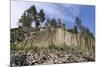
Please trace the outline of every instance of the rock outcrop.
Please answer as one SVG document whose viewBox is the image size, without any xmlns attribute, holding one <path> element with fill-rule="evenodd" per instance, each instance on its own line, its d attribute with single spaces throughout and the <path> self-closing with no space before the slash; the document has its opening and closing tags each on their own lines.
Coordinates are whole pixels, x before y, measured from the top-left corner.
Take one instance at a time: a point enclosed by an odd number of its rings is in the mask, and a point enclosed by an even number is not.
<svg viewBox="0 0 100 67">
<path fill-rule="evenodd" d="M 80 33 L 75 34 L 70 32 L 69 32 L 66 30 L 62 28 L 44 28 L 39 30 L 41 31 L 33 31 L 34 29 L 29 30 L 28 28 L 20 28 L 22 29 L 17 29 L 11 30 L 11 48 L 13 48 L 15 49 L 11 49 L 10 57 L 11 61 L 10 60 L 11 66 L 11 67 L 20 66 L 36 65 L 39 64 L 53 64 L 68 63 L 85 62 L 94 62 L 95 60 L 95 40 L 92 38 L 88 36 L 83 35 Z M 17 40 L 17 44 L 15 46 L 14 43 L 16 43 Z M 21 37 L 22 39 L 20 42 Z M 13 40 L 14 38 L 14 42 Z M 14 47 L 13 46 L 14 44 Z"/>
<path fill-rule="evenodd" d="M 94 39 L 89 37 L 84 37 L 86 36 L 79 34 L 81 33 L 75 34 L 71 33 L 67 31 L 62 28 L 52 28 L 48 29 L 44 29 L 44 30 L 37 33 L 35 34 L 37 35 L 32 35 L 32 36 L 26 39 L 21 43 L 17 46 L 20 47 L 25 47 L 23 48 L 28 49 L 32 47 L 33 46 L 34 47 L 35 46 L 44 47 L 48 47 L 50 45 L 54 44 L 56 46 L 60 46 L 60 47 L 64 45 L 68 45 L 67 46 L 80 48 L 82 50 L 86 52 L 95 52 L 95 40 Z"/>
<path fill-rule="evenodd" d="M 34 32 L 33 31 L 34 29 L 32 27 L 28 28 L 22 27 L 18 27 L 20 28 L 15 28 L 10 30 L 10 37 L 11 35 L 10 39 L 10 43 L 14 44 L 18 44 L 22 42 L 27 38 L 31 36 Z"/>
</svg>

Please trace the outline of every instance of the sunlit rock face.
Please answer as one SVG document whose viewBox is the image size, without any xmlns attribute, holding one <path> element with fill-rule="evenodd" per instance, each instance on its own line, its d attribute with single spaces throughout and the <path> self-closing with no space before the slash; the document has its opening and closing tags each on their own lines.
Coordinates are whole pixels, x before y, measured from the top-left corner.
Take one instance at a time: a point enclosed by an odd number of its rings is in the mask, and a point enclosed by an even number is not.
<svg viewBox="0 0 100 67">
<path fill-rule="evenodd" d="M 75 33 L 67 32 L 69 31 L 62 29 L 64 28 L 52 28 L 46 29 L 48 28 L 45 29 L 44 27 L 44 30 L 36 32 L 29 37 L 23 40 L 23 42 L 18 45 L 18 47 L 22 47 L 22 46 L 26 49 L 33 47 L 32 46 L 47 47 L 50 45 L 54 44 L 56 46 L 61 46 L 66 45 L 71 47 L 80 48 L 80 49 L 85 51 L 86 52 L 90 52 L 88 51 L 93 52 L 95 51 L 95 40 L 94 39 L 89 37 L 85 37 L 84 35 L 81 35 L 81 33 L 73 34 Z"/>
<path fill-rule="evenodd" d="M 66 30 L 62 28 L 42 28 L 42 30 L 36 31 L 32 28 L 32 30 L 27 30 L 30 28 L 22 28 L 21 30 L 17 29 L 16 30 L 14 29 L 16 31 L 10 31 L 14 33 L 10 34 L 13 35 L 12 40 L 15 39 L 15 41 L 15 42 L 11 42 L 11 47 L 15 44 L 13 44 L 12 43 L 15 43 L 17 41 L 18 41 L 15 47 L 12 48 L 18 48 L 16 49 L 11 49 L 10 57 L 11 61 L 10 60 L 11 66 L 11 67 L 20 66 L 36 65 L 41 64 L 55 64 L 68 63 L 89 62 L 94 62 L 95 60 L 95 40 L 92 38 L 87 36 L 86 38 L 85 35 L 81 35 L 81 33 L 77 33 L 77 34 L 69 32 Z M 24 36 L 24 37 L 20 43 L 18 40 L 18 39 L 22 37 L 23 34 Z M 21 37 L 16 37 L 19 36 Z M 28 36 L 25 36 L 26 35 Z M 13 38 L 14 37 L 16 38 Z"/>
</svg>

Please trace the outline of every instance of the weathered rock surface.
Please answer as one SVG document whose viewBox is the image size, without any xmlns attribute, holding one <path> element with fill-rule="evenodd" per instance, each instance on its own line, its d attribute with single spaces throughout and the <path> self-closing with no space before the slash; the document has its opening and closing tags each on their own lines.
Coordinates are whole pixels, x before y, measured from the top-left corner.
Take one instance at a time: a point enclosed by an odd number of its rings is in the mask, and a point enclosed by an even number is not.
<svg viewBox="0 0 100 67">
<path fill-rule="evenodd" d="M 95 61 L 95 55 L 86 53 L 87 54 L 80 52 L 82 51 L 68 50 L 61 50 L 61 51 L 53 49 L 52 50 L 46 49 L 42 49 L 36 52 L 32 51 L 31 50 L 27 52 L 23 51 L 14 52 L 13 50 L 11 53 L 11 65 L 12 67 L 17 66 L 25 66 L 30 65 L 45 64 L 54 64 L 69 63 L 84 62 L 91 62 Z"/>
<path fill-rule="evenodd" d="M 54 28 L 46 29 L 48 28 L 41 30 L 43 31 L 38 31 L 32 32 L 33 28 L 32 30 L 30 29 L 20 28 L 22 29 L 13 30 L 12 28 L 11 35 L 11 43 L 16 43 L 17 45 L 14 47 L 12 47 L 16 49 L 12 50 L 11 48 L 11 65 L 12 67 L 19 66 L 35 65 L 38 64 L 53 64 L 68 63 L 85 62 L 90 62 L 95 61 L 95 40 L 89 37 L 84 37 L 84 35 L 79 34 L 81 33 L 75 34 L 71 33 L 61 28 Z M 66 47 L 64 47 L 65 45 L 69 47 L 73 47 L 75 49 L 73 50 Z M 38 50 L 37 50 L 38 48 L 42 48 Z M 10 45 L 12 46 L 14 44 Z M 62 48 L 63 46 L 64 50 Z M 68 48 L 67 49 L 67 50 L 64 49 Z M 54 49 L 51 48 L 56 48 Z M 48 48 L 49 46 L 49 50 Z M 56 50 L 57 49 L 59 50 Z M 80 50 L 77 50 L 78 49 Z"/>
<path fill-rule="evenodd" d="M 35 35 L 33 35 L 30 37 L 26 39 L 21 43 L 17 46 L 22 47 L 24 46 L 25 49 L 28 49 L 32 47 L 32 46 L 47 47 L 52 44 L 56 45 L 57 46 L 68 45 L 66 46 L 76 47 L 76 46 L 81 49 L 87 52 L 95 52 L 95 40 L 94 39 L 89 37 L 84 37 L 86 36 L 79 34 L 81 33 L 75 34 L 71 33 L 61 28 L 52 28 L 48 30 L 44 29 L 44 30 L 39 32 Z"/>
<path fill-rule="evenodd" d="M 35 33 L 32 31 L 35 29 L 31 28 L 25 28 L 19 27 L 21 28 L 15 28 L 10 30 L 10 37 L 11 35 L 10 39 L 10 43 L 17 44 L 21 42 Z"/>
</svg>

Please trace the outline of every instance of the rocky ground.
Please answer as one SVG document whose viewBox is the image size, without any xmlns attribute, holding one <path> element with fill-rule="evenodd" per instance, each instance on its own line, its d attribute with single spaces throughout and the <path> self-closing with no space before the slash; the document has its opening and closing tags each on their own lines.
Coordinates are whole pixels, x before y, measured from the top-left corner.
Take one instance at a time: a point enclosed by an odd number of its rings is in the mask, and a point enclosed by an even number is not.
<svg viewBox="0 0 100 67">
<path fill-rule="evenodd" d="M 82 53 L 81 51 L 69 50 L 62 50 L 48 49 L 43 49 L 35 51 L 31 50 L 27 52 L 28 51 L 20 51 L 22 50 L 18 51 L 11 51 L 11 59 L 10 64 L 11 62 L 11 67 L 20 66 L 34 65 L 43 64 L 57 64 L 66 63 L 70 63 L 85 62 L 94 62 L 95 60 L 95 55 L 87 53 Z"/>
<path fill-rule="evenodd" d="M 24 28 L 20 27 L 18 28 L 10 29 L 10 37 L 11 35 L 10 39 L 10 43 L 17 44 L 21 42 L 27 38 L 28 37 L 29 37 L 35 33 L 33 31 L 35 30 L 32 28 Z"/>
</svg>

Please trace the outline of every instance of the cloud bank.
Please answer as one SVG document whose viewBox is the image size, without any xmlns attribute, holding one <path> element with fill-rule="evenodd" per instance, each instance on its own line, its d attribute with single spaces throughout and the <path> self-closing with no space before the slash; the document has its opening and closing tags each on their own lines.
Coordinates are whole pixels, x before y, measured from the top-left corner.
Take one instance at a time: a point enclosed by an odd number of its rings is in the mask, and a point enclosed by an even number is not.
<svg viewBox="0 0 100 67">
<path fill-rule="evenodd" d="M 25 10 L 26 10 L 33 5 L 35 5 L 38 12 L 40 9 L 43 9 L 45 13 L 46 16 L 44 17 L 48 18 L 53 19 L 51 18 L 59 19 L 60 18 L 62 22 L 66 24 L 67 23 L 69 23 L 74 22 L 75 18 L 75 17 L 79 16 L 80 13 L 79 6 L 72 5 L 68 4 L 64 4 L 58 3 L 60 4 L 56 3 L 46 3 L 32 2 L 22 2 L 12 1 L 11 4 L 11 28 L 19 26 L 18 25 L 17 23 L 19 19 Z"/>
</svg>

